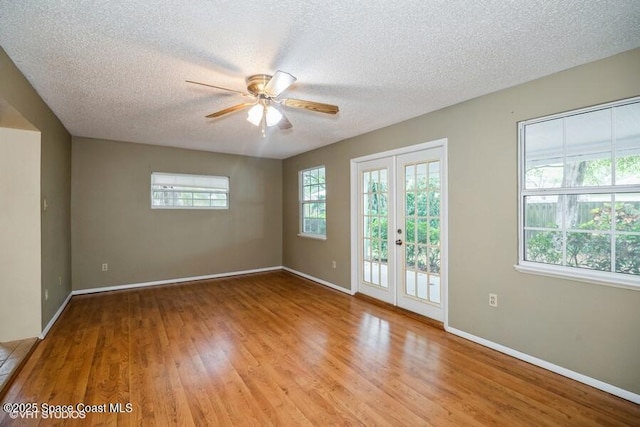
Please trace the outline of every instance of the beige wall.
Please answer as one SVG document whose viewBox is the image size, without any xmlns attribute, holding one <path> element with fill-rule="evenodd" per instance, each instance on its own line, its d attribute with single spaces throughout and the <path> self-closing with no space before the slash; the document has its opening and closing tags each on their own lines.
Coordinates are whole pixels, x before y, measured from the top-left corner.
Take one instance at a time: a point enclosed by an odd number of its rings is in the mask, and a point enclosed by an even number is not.
<svg viewBox="0 0 640 427">
<path fill-rule="evenodd" d="M 73 277 L 74 290 L 192 277 L 278 266 L 282 266 L 282 161 L 112 141 L 73 137 L 72 219 Z M 230 176 L 230 210 L 151 210 L 150 205 L 150 175 L 152 171 Z M 109 270 L 103 273 L 100 266 L 108 262 Z"/>
<path fill-rule="evenodd" d="M 40 205 L 40 132 L 4 128 L 0 127 L 0 243 L 0 339 L 0 343 L 37 336 L 41 331 L 41 304 L 40 300 L 41 278 Z"/>
<path fill-rule="evenodd" d="M 42 329 L 48 324 L 71 291 L 70 187 L 71 171 L 71 136 L 53 113 L 16 67 L 0 46 L 0 94 L 1 104 L 10 106 L 35 128 L 41 132 L 41 148 L 39 165 L 40 171 L 40 199 L 46 198 L 49 208 L 40 214 L 41 230 L 41 281 Z M 48 292 L 48 300 L 44 299 L 45 288 Z"/>
<path fill-rule="evenodd" d="M 448 137 L 449 158 L 449 322 L 450 326 L 633 392 L 640 393 L 640 292 L 573 281 L 519 273 L 512 268 L 517 261 L 517 122 L 523 120 L 614 100 L 640 95 L 640 50 L 635 50 L 466 102 L 392 126 L 288 159 L 284 163 L 284 265 L 288 267 L 346 288 L 350 287 L 349 222 L 349 159 L 373 153 Z M 315 241 L 298 237 L 297 172 L 301 169 L 324 163 L 327 174 L 327 241 Z M 498 310 L 488 307 L 489 292 L 498 293 L 500 304 Z M 337 270 L 330 267 L 331 259 L 337 260 Z"/>
</svg>

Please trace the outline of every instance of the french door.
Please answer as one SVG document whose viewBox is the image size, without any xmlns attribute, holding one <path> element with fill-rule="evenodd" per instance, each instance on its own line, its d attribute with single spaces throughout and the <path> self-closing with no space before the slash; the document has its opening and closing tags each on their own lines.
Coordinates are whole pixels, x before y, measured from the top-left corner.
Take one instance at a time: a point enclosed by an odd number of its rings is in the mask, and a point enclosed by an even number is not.
<svg viewBox="0 0 640 427">
<path fill-rule="evenodd" d="M 440 321 L 444 321 L 445 296 L 442 264 L 443 260 L 443 246 L 446 236 L 443 220 L 443 185 L 444 175 L 442 146 L 403 154 L 393 155 L 357 163 L 358 195 L 358 257 L 358 291 L 381 300 Z"/>
</svg>

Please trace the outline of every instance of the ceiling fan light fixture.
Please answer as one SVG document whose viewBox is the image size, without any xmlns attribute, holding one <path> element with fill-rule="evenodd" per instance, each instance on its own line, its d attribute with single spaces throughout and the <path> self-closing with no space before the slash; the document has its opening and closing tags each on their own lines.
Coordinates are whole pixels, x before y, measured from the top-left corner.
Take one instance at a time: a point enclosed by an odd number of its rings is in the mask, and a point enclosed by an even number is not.
<svg viewBox="0 0 640 427">
<path fill-rule="evenodd" d="M 264 109 L 263 105 L 259 104 L 257 104 L 252 107 L 248 112 L 247 120 L 251 123 L 256 126 L 260 126 L 263 117 Z"/>
<path fill-rule="evenodd" d="M 269 127 L 277 125 L 283 117 L 282 113 L 275 108 L 271 106 L 267 106 L 269 107 L 266 107 L 266 123 Z"/>
</svg>

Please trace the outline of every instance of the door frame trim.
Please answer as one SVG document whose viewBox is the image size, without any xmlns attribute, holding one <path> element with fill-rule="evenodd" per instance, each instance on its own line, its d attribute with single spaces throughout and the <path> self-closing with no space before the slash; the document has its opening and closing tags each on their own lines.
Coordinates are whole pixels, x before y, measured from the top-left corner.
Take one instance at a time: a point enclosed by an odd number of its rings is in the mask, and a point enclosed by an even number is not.
<svg viewBox="0 0 640 427">
<path fill-rule="evenodd" d="M 448 303 L 449 299 L 448 290 L 448 174 L 448 138 L 442 138 L 436 140 L 412 145 L 350 159 L 350 247 L 351 277 L 350 290 L 353 295 L 358 291 L 358 205 L 359 200 L 358 187 L 358 164 L 363 162 L 387 157 L 391 157 L 434 148 L 442 148 L 442 177 L 441 187 L 442 213 L 441 236 L 443 236 L 441 252 L 441 266 L 442 278 L 444 321 L 444 326 L 448 327 Z"/>
</svg>

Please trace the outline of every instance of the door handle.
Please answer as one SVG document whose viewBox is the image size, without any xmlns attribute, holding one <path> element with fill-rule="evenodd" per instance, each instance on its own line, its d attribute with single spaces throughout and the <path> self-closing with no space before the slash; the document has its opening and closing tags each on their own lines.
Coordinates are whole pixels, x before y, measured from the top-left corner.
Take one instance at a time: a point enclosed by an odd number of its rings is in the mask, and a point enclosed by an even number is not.
<svg viewBox="0 0 640 427">
<path fill-rule="evenodd" d="M 403 243 L 401 239 L 399 239 L 395 241 L 395 244 L 399 246 L 403 244 L 401 243 Z"/>
</svg>

